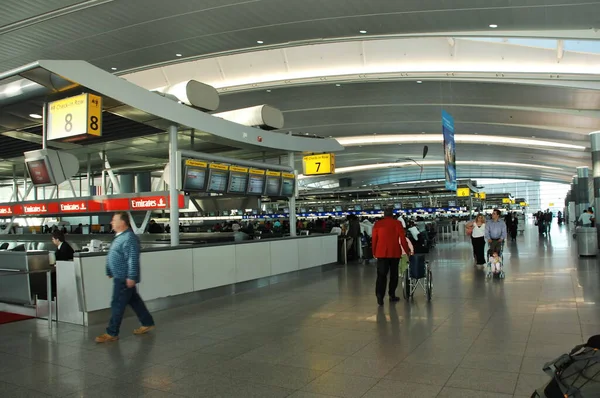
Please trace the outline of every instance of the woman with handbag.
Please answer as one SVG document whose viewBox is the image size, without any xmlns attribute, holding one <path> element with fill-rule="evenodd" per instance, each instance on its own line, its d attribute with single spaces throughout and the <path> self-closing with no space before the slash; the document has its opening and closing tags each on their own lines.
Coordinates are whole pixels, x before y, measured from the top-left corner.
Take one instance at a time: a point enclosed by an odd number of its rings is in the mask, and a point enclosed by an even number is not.
<svg viewBox="0 0 600 398">
<path fill-rule="evenodd" d="M 466 228 L 466 232 L 471 238 L 473 249 L 473 253 L 476 265 L 483 265 L 486 263 L 484 250 L 485 248 L 485 218 L 482 214 L 478 214 L 474 221 L 467 223 Z"/>
</svg>

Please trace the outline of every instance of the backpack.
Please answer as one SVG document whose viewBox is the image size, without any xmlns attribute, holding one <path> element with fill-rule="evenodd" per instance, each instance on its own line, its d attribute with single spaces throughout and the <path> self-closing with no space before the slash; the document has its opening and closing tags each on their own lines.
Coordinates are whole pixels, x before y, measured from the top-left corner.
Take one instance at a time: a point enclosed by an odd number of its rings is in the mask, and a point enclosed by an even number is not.
<svg viewBox="0 0 600 398">
<path fill-rule="evenodd" d="M 555 398 L 577 398 L 600 397 L 600 335 L 596 335 L 589 338 L 587 343 L 574 347 L 569 354 L 564 354 L 556 359 L 545 364 L 543 368 L 544 372 L 551 376 L 552 380 L 543 387 L 534 392 L 532 398 L 536 397 Z"/>
</svg>

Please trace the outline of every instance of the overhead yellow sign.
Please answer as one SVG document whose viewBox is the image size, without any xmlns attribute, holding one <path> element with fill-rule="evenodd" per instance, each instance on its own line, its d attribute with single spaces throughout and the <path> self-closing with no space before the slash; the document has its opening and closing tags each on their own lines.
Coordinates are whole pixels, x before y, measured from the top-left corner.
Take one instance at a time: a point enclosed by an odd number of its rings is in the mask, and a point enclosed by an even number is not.
<svg viewBox="0 0 600 398">
<path fill-rule="evenodd" d="M 267 172 L 266 170 L 266 175 L 269 176 L 273 176 L 277 177 L 281 176 L 281 172 L 273 171 L 268 170 Z"/>
<path fill-rule="evenodd" d="M 209 167 L 209 168 L 214 169 L 222 170 L 226 171 L 229 170 L 229 166 L 223 164 L 211 163 Z"/>
<path fill-rule="evenodd" d="M 188 160 L 185 160 L 185 165 L 189 166 L 193 166 L 197 167 L 206 168 L 208 163 L 204 162 L 190 159 L 186 159 Z"/>
<path fill-rule="evenodd" d="M 554 207 L 554 203 L 549 203 L 548 207 L 549 206 L 550 207 Z"/>
<path fill-rule="evenodd" d="M 303 174 L 308 176 L 309 175 L 316 175 L 331 174 L 335 173 L 335 154 L 320 154 L 318 155 L 303 156 Z"/>
<path fill-rule="evenodd" d="M 250 168 L 249 173 L 254 174 L 261 175 L 265 175 L 265 170 L 256 169 Z"/>
<path fill-rule="evenodd" d="M 502 198 L 502 203 L 505 204 L 509 204 L 511 203 L 511 199 L 509 198 Z"/>
<path fill-rule="evenodd" d="M 234 166 L 233 165 L 229 167 L 229 170 L 232 171 L 245 173 L 248 172 L 248 168 L 244 167 L 236 166 Z"/>
<path fill-rule="evenodd" d="M 486 199 L 486 193 L 484 192 L 480 192 L 478 193 L 479 195 L 479 199 L 484 200 Z"/>
<path fill-rule="evenodd" d="M 46 136 L 48 140 L 54 140 L 78 137 L 82 137 L 87 135 L 98 136 L 102 136 L 102 98 L 96 95 L 86 93 L 76 96 L 52 102 L 48 104 L 46 127 Z"/>
<path fill-rule="evenodd" d="M 456 192 L 458 197 L 469 197 L 470 195 L 470 190 L 467 186 L 467 188 L 458 188 Z"/>
<path fill-rule="evenodd" d="M 522 207 L 526 207 L 527 205 L 527 203 L 525 202 L 520 202 L 520 206 Z"/>
<path fill-rule="evenodd" d="M 286 178 L 290 178 L 291 179 L 295 178 L 295 175 L 291 173 L 288 173 L 282 172 L 282 177 Z"/>
</svg>

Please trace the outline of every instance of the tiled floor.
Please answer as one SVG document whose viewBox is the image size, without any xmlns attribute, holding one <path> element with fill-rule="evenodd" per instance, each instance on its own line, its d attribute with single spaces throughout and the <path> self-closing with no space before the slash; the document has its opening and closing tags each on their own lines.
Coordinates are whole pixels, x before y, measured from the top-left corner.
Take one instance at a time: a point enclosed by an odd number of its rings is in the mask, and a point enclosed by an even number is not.
<svg viewBox="0 0 600 398">
<path fill-rule="evenodd" d="M 540 372 L 543 363 L 600 331 L 600 282 L 597 259 L 578 260 L 570 236 L 555 225 L 550 239 L 539 239 L 532 226 L 516 243 L 508 244 L 505 257 L 507 276 L 504 281 L 488 281 L 471 264 L 470 245 L 462 238 L 440 244 L 431 257 L 435 281 L 435 296 L 429 305 L 420 292 L 412 303 L 403 302 L 378 308 L 374 296 L 375 266 L 352 265 L 307 278 L 201 304 L 154 314 L 159 328 L 146 337 L 123 334 L 119 343 L 96 345 L 92 338 L 104 329 L 98 326 L 88 330 L 62 324 L 50 334 L 44 321 L 28 321 L 0 326 L 0 397 L 66 396 L 71 397 L 275 397 L 316 398 L 331 397 L 475 397 L 480 398 L 527 397 L 548 379 Z M 136 322 L 127 319 L 123 331 L 133 330 Z"/>
</svg>

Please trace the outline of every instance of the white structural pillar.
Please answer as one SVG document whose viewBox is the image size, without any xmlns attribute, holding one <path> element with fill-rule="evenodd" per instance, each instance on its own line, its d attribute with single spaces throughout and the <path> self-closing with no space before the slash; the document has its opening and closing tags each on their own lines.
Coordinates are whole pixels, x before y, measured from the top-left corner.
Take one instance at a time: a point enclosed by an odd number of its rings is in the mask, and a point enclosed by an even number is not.
<svg viewBox="0 0 600 398">
<path fill-rule="evenodd" d="M 170 234 L 171 246 L 179 246 L 179 209 L 178 202 L 177 179 L 177 170 L 178 166 L 176 161 L 177 159 L 178 143 L 177 138 L 178 131 L 176 126 L 170 126 L 168 130 L 170 142 L 169 147 L 169 162 L 170 166 L 169 170 L 170 174 L 169 192 L 170 202 Z"/>
<path fill-rule="evenodd" d="M 297 187 L 297 180 L 298 174 L 295 168 L 295 157 L 293 152 L 288 152 L 288 165 L 294 169 L 295 179 L 296 186 L 294 190 L 294 194 L 289 198 L 289 205 L 288 203 L 289 211 L 290 233 L 292 237 L 297 235 L 296 224 L 296 196 L 295 198 Z"/>
</svg>

